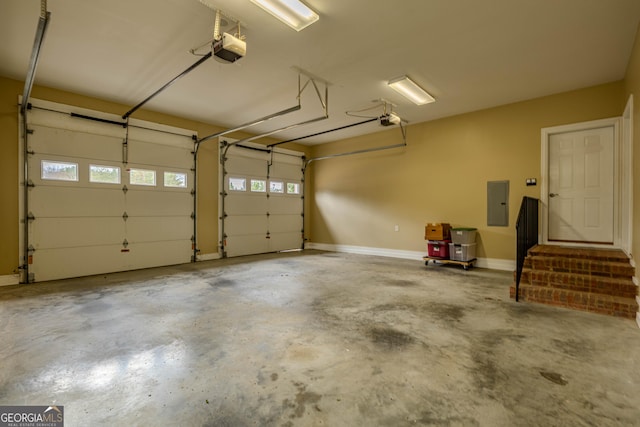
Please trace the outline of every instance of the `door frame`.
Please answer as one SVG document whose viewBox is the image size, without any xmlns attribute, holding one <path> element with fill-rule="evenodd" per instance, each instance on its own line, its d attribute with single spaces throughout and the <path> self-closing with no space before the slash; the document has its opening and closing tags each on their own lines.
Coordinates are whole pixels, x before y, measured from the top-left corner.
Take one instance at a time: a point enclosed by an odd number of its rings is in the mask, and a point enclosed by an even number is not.
<svg viewBox="0 0 640 427">
<path fill-rule="evenodd" d="M 616 248 L 628 251 L 626 243 L 622 236 L 628 235 L 631 225 L 631 216 L 623 214 L 623 206 L 628 206 L 630 194 L 628 190 L 631 184 L 631 157 L 625 159 L 620 152 L 628 153 L 629 141 L 622 141 L 621 134 L 621 127 L 622 121 L 620 117 L 602 119 L 551 127 L 541 128 L 541 187 L 540 191 L 541 211 L 541 234 L 539 241 L 543 244 L 561 246 L 573 246 L 603 248 Z M 613 245 L 607 244 L 549 241 L 548 235 L 549 227 L 548 219 L 549 187 L 549 140 L 552 135 L 592 129 L 612 126 L 614 130 L 614 197 L 613 234 L 614 238 Z"/>
</svg>

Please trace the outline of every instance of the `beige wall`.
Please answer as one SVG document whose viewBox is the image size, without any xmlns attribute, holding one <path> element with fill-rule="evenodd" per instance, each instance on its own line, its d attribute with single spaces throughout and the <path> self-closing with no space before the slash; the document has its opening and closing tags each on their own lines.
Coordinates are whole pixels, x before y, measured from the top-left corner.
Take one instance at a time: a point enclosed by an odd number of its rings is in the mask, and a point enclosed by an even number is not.
<svg viewBox="0 0 640 427">
<path fill-rule="evenodd" d="M 525 187 L 525 178 L 540 178 L 540 150 L 541 128 L 622 115 L 624 103 L 624 82 L 607 84 L 429 122 L 408 126 L 407 148 L 313 162 L 309 172 L 312 177 L 311 194 L 314 200 L 311 216 L 312 227 L 307 237 L 313 242 L 425 252 L 424 231 L 425 222 L 448 222 L 455 226 L 478 227 L 478 257 L 515 260 L 515 222 L 522 196 L 540 197 L 540 186 Z M 487 227 L 486 222 L 486 181 L 510 180 L 510 218 L 508 227 Z M 400 130 L 394 129 L 313 148 L 311 157 L 401 142 Z M 394 231 L 394 225 L 399 225 L 399 232 Z"/>
<path fill-rule="evenodd" d="M 634 99 L 634 108 L 633 127 L 634 135 L 633 139 L 634 189 L 633 244 L 632 251 L 634 255 L 640 253 L 640 26 L 637 33 L 634 47 L 627 70 L 625 82 L 625 102 L 633 93 Z M 640 272 L 637 268 L 636 275 L 640 278 Z"/>
<path fill-rule="evenodd" d="M 2 205 L 0 207 L 0 276 L 16 273 L 19 265 L 18 242 L 19 223 L 18 188 L 18 95 L 22 94 L 24 83 L 0 77 L 0 183 Z M 218 253 L 218 174 L 217 145 L 213 140 L 201 145 L 198 157 L 198 245 L 202 254 Z M 34 86 L 32 93 L 32 98 L 47 100 L 120 115 L 132 107 L 44 87 Z M 132 117 L 140 119 L 193 130 L 204 136 L 220 131 L 219 127 L 178 117 L 139 109 Z M 290 143 L 286 148 L 303 151 L 309 148 Z M 229 135 L 230 138 L 245 138 L 248 134 L 241 132 Z M 269 143 L 275 140 L 266 138 L 256 142 Z"/>
<path fill-rule="evenodd" d="M 313 242 L 416 251 L 424 251 L 424 222 L 449 222 L 454 226 L 470 226 L 479 228 L 478 256 L 499 259 L 514 259 L 515 235 L 514 224 L 521 198 L 525 195 L 538 197 L 540 187 L 525 187 L 525 178 L 540 178 L 540 128 L 621 115 L 629 93 L 640 99 L 640 43 L 637 39 L 626 80 L 415 125 L 408 126 L 408 147 L 400 149 L 314 162 L 307 173 L 306 238 Z M 0 77 L 0 175 L 1 180 L 0 235 L 0 276 L 16 272 L 18 265 L 18 127 L 17 98 L 24 88 L 22 82 Z M 198 240 L 202 254 L 217 252 L 218 167 L 216 143 L 203 144 L 198 163 Z M 309 148 L 291 144 L 285 147 L 306 151 L 309 157 L 400 143 L 402 139 L 399 129 L 393 128 L 379 133 Z M 510 180 L 510 227 L 486 227 L 486 183 L 493 180 Z M 48 88 L 35 86 L 32 97 L 118 114 L 128 110 L 128 106 Z M 135 114 L 136 118 L 195 130 L 202 136 L 221 130 L 212 125 L 163 114 L 141 110 Z M 640 172 L 635 167 L 634 249 L 640 244 Z M 640 108 L 635 108 L 634 161 L 640 161 Z M 241 138 L 247 134 L 239 133 L 230 137 Z"/>
</svg>

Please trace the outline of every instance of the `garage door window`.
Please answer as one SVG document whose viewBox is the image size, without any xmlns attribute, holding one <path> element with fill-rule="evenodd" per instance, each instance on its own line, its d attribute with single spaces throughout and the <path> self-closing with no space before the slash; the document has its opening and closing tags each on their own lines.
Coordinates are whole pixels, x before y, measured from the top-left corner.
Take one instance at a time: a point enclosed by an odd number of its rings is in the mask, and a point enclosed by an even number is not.
<svg viewBox="0 0 640 427">
<path fill-rule="evenodd" d="M 258 180 L 252 179 L 251 182 L 251 191 L 254 192 L 266 192 L 266 181 L 264 180 Z"/>
<path fill-rule="evenodd" d="M 300 184 L 296 183 L 287 183 L 287 194 L 300 194 Z"/>
<path fill-rule="evenodd" d="M 139 169 L 135 169 L 131 168 L 130 171 L 130 184 L 134 185 L 155 186 L 156 184 L 156 171 L 152 170 Z"/>
<path fill-rule="evenodd" d="M 273 193 L 284 193 L 284 184 L 283 182 L 275 181 L 271 181 L 270 184 L 270 192 Z"/>
<path fill-rule="evenodd" d="M 164 172 L 164 187 L 187 188 L 187 173 L 169 172 Z"/>
<path fill-rule="evenodd" d="M 42 160 L 41 165 L 41 178 L 48 180 L 73 181 L 78 181 L 78 163 L 71 163 Z"/>
<path fill-rule="evenodd" d="M 230 177 L 229 180 L 229 190 L 232 191 L 246 191 L 246 179 L 244 178 L 236 178 Z"/>
<path fill-rule="evenodd" d="M 89 170 L 89 181 L 93 183 L 120 184 L 121 180 L 120 173 L 120 168 L 114 166 L 94 165 L 90 165 Z"/>
</svg>

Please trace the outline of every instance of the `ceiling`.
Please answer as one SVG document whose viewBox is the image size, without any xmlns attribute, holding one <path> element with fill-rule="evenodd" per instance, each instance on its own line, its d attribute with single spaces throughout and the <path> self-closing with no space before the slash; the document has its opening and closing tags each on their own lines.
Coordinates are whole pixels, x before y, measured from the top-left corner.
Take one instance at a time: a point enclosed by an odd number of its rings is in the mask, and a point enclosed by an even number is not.
<svg viewBox="0 0 640 427">
<path fill-rule="evenodd" d="M 320 16 L 320 21 L 297 33 L 247 0 L 206 0 L 242 22 L 242 33 L 246 35 L 247 55 L 231 65 L 209 59 L 149 102 L 144 108 L 231 128 L 298 104 L 298 68 L 315 77 L 324 96 L 322 80 L 329 83 L 329 119 L 293 128 L 273 136 L 282 139 L 298 138 L 363 120 L 347 115 L 346 111 L 370 109 L 360 114 L 376 116 L 383 112 L 377 100 L 384 99 L 396 105 L 394 110 L 411 124 L 623 79 L 640 19 L 640 0 L 399 0 L 305 0 Z M 188 51 L 212 39 L 214 11 L 196 0 L 49 0 L 51 19 L 42 50 L 35 83 L 134 106 L 200 59 Z M 0 10 L 0 75 L 21 80 L 26 76 L 40 10 L 39 0 L 2 0 Z M 301 95 L 302 110 L 251 128 L 254 133 L 267 132 L 323 115 L 317 92 L 309 85 Z M 407 74 L 435 97 L 437 102 L 416 107 L 386 86 L 389 79 Z M 387 129 L 375 122 L 306 139 L 301 143 L 316 144 Z"/>
</svg>

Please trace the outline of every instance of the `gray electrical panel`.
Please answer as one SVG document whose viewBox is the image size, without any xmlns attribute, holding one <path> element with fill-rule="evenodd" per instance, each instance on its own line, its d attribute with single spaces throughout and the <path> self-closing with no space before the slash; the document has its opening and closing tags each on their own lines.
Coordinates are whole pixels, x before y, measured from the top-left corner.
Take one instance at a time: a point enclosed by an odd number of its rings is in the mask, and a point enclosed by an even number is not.
<svg viewBox="0 0 640 427">
<path fill-rule="evenodd" d="M 487 226 L 509 226 L 509 181 L 489 181 L 487 184 Z"/>
</svg>

